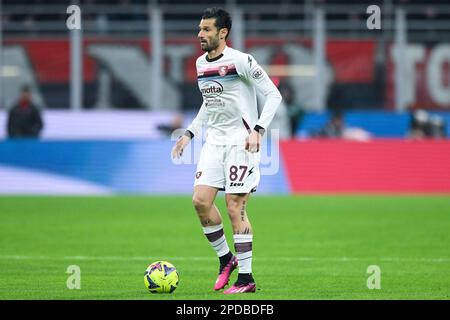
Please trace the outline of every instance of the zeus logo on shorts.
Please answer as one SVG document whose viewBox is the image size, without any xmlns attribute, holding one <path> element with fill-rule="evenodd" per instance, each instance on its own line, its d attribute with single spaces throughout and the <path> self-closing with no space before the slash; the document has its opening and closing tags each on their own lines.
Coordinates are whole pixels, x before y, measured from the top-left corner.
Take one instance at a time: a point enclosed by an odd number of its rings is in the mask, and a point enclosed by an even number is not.
<svg viewBox="0 0 450 320">
<path fill-rule="evenodd" d="M 198 171 L 196 174 L 196 179 L 199 179 L 201 177 L 202 173 L 202 171 Z"/>
<path fill-rule="evenodd" d="M 241 183 L 231 182 L 230 185 L 230 187 L 239 187 L 244 186 L 244 184 L 242 181 Z"/>
</svg>

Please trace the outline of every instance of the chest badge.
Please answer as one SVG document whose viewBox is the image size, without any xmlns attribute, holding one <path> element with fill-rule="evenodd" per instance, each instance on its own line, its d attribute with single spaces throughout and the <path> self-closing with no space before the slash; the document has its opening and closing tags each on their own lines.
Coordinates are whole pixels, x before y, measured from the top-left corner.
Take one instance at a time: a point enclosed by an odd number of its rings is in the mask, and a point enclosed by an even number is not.
<svg viewBox="0 0 450 320">
<path fill-rule="evenodd" d="M 219 75 L 221 76 L 225 76 L 227 74 L 228 70 L 228 66 L 220 66 L 218 70 Z"/>
</svg>

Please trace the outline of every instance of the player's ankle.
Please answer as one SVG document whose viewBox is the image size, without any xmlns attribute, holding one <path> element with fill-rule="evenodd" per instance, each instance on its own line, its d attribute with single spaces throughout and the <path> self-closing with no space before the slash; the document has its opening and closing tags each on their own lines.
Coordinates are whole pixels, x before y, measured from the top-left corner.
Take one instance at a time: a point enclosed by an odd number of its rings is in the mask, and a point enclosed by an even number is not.
<svg viewBox="0 0 450 320">
<path fill-rule="evenodd" d="M 230 250 L 228 253 L 223 256 L 219 257 L 221 269 L 222 269 L 229 263 L 233 256 L 233 255 Z"/>
<path fill-rule="evenodd" d="M 253 273 L 239 273 L 238 276 L 237 280 L 235 284 L 236 285 L 245 285 L 250 283 L 254 283 L 255 282 L 253 277 L 252 274 Z"/>
</svg>

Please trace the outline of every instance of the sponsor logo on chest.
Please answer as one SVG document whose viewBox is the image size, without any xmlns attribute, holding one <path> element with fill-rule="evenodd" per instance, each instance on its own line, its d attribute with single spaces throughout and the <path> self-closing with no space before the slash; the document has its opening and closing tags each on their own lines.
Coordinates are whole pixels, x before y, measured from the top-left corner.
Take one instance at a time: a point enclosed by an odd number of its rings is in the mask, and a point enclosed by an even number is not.
<svg viewBox="0 0 450 320">
<path fill-rule="evenodd" d="M 223 86 L 217 81 L 211 80 L 203 82 L 200 86 L 200 90 L 202 94 L 205 98 L 215 98 L 219 96 L 223 93 Z"/>
</svg>

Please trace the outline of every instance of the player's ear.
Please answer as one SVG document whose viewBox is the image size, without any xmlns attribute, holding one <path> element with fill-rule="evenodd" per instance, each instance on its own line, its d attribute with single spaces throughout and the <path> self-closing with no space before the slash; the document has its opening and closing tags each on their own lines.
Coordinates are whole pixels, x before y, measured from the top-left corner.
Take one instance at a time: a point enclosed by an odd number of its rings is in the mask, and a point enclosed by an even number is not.
<svg viewBox="0 0 450 320">
<path fill-rule="evenodd" d="M 220 29 L 219 33 L 220 39 L 224 39 L 222 40 L 226 39 L 226 37 L 228 34 L 228 30 L 227 28 L 223 28 L 221 29 Z"/>
</svg>

